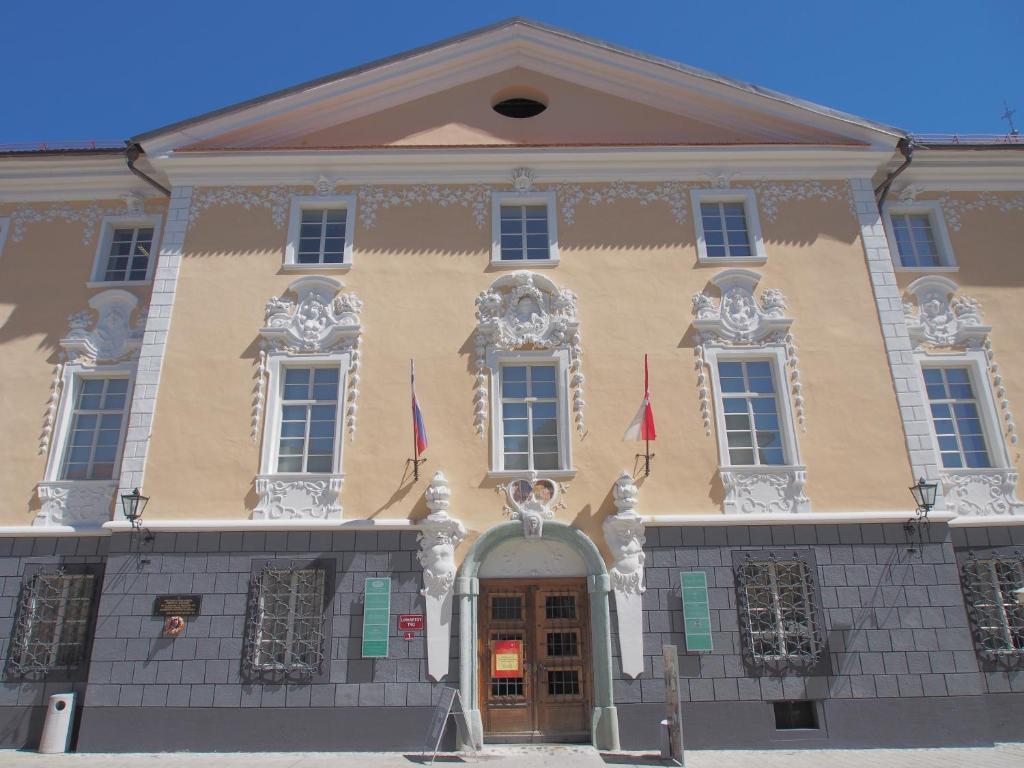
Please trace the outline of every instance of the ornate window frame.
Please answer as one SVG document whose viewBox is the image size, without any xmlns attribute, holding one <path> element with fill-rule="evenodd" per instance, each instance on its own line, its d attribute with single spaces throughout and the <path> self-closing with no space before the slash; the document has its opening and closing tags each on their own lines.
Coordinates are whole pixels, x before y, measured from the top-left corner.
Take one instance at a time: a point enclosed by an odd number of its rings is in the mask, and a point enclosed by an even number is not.
<svg viewBox="0 0 1024 768">
<path fill-rule="evenodd" d="M 557 221 L 557 202 L 555 190 L 532 190 L 528 191 L 495 191 L 491 193 L 492 204 L 491 209 L 492 234 L 491 253 L 491 266 L 504 269 L 522 269 L 526 267 L 535 267 L 556 266 L 560 259 L 558 242 Z M 547 212 L 549 258 L 545 260 L 501 260 L 501 208 L 507 205 L 545 205 Z"/>
<path fill-rule="evenodd" d="M 124 459 L 123 453 L 130 420 L 130 409 L 137 371 L 137 360 L 145 324 L 145 313 L 139 313 L 134 324 L 130 321 L 139 304 L 135 294 L 116 288 L 99 293 L 89 301 L 90 311 L 80 312 L 69 317 L 70 331 L 59 343 L 62 349 L 54 373 L 39 452 L 48 454 L 43 481 L 37 485 L 37 494 L 42 506 L 32 525 L 43 526 L 64 525 L 97 526 L 109 520 L 120 473 L 108 480 L 65 480 L 60 478 L 78 387 L 83 379 L 121 377 L 129 379 L 116 463 L 119 470 Z"/>
<path fill-rule="evenodd" d="M 886 203 L 883 207 L 883 221 L 890 248 L 894 270 L 898 272 L 956 272 L 959 268 L 955 258 L 944 217 L 941 202 L 936 200 L 920 201 L 908 200 Z M 903 265 L 891 217 L 895 214 L 923 214 L 928 216 L 931 229 L 937 248 L 940 264 L 935 266 L 907 266 Z"/>
<path fill-rule="evenodd" d="M 763 240 L 755 191 L 751 189 L 723 188 L 712 188 L 691 189 L 691 199 L 699 263 L 720 266 L 735 264 L 757 265 L 767 262 L 767 255 Z M 752 255 L 748 257 L 708 257 L 701 211 L 701 202 L 743 202 Z"/>
<path fill-rule="evenodd" d="M 163 216 L 159 214 L 149 214 L 140 211 L 132 213 L 104 217 L 101 221 L 99 238 L 87 287 L 107 289 L 147 285 L 152 282 L 160 247 Z M 115 230 L 121 228 L 151 227 L 154 229 L 150 255 L 148 261 L 145 280 L 133 280 L 107 281 L 103 279 L 110 248 Z"/>
<path fill-rule="evenodd" d="M 725 490 L 723 504 L 725 513 L 771 514 L 810 512 L 810 502 L 803 490 L 806 480 L 806 468 L 802 463 L 795 427 L 804 423 L 803 399 L 795 344 L 791 331 L 792 319 L 785 317 L 785 297 L 776 289 L 763 290 L 759 298 L 754 295 L 761 276 L 757 271 L 735 268 L 717 273 L 710 281 L 720 290 L 720 299 L 701 291 L 691 299 L 698 344 L 695 349 L 699 393 L 706 431 L 710 435 L 710 390 L 713 394 L 719 456 L 719 474 Z M 718 360 L 769 360 L 772 365 L 786 465 L 731 465 L 729 459 L 718 367 Z"/>
<path fill-rule="evenodd" d="M 343 452 L 345 431 L 354 440 L 359 377 L 361 325 L 359 317 L 363 303 L 352 293 L 340 293 L 343 286 L 339 281 L 323 276 L 306 276 L 293 281 L 281 297 L 270 298 L 266 306 L 266 324 L 259 332 L 262 338 L 256 373 L 257 381 L 253 411 L 252 436 L 255 441 L 261 434 L 260 471 L 255 480 L 258 502 L 252 512 L 253 519 L 342 519 L 340 496 L 343 479 Z M 279 473 L 276 468 L 283 390 L 283 370 L 292 367 L 338 367 L 340 374 L 333 467 L 331 473 Z"/>
<path fill-rule="evenodd" d="M 570 291 L 559 287 L 546 276 L 528 271 L 517 271 L 500 277 L 476 299 L 478 324 L 474 334 L 475 358 L 477 373 L 474 394 L 474 428 L 482 439 L 487 433 L 487 418 L 491 417 L 489 478 L 522 477 L 523 470 L 504 470 L 501 446 L 499 369 L 502 364 L 521 362 L 550 362 L 558 365 L 560 452 L 562 469 L 538 471 L 537 476 L 552 479 L 567 479 L 573 477 L 571 423 L 581 437 L 585 431 L 581 340 L 576 310 L 576 296 Z"/>
<path fill-rule="evenodd" d="M 944 277 L 933 275 L 919 278 L 906 287 L 913 300 L 904 303 L 904 316 L 916 364 L 915 375 L 928 423 L 928 433 L 919 437 L 920 447 L 932 450 L 933 460 L 928 464 L 929 474 L 940 482 L 943 507 L 956 515 L 979 516 L 1024 514 L 1024 504 L 1016 496 L 1019 474 L 1013 464 L 1007 442 L 1017 443 L 1016 428 L 990 338 L 991 326 L 985 325 L 977 301 L 960 293 L 957 284 Z M 968 367 L 978 401 L 992 468 L 946 468 L 942 466 L 938 443 L 929 406 L 923 371 L 924 367 L 945 367 L 949 366 Z"/>
<path fill-rule="evenodd" d="M 283 265 L 283 271 L 348 271 L 353 265 L 353 247 L 356 216 L 357 194 L 316 194 L 314 195 L 295 195 L 291 196 L 287 236 Z M 343 262 L 339 264 L 302 264 L 297 262 L 297 257 L 302 211 L 309 208 L 342 209 L 346 211 L 346 223 Z"/>
</svg>

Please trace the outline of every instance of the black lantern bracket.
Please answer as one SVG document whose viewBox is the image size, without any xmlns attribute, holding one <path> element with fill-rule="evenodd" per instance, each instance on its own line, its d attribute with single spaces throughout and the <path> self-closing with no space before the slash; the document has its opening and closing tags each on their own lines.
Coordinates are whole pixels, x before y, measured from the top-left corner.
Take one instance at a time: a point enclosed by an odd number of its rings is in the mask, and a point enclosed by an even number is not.
<svg viewBox="0 0 1024 768">
<path fill-rule="evenodd" d="M 909 488 L 916 504 L 915 515 L 906 522 L 903 527 L 908 539 L 912 544 L 915 537 L 918 543 L 917 547 L 912 546 L 908 547 L 908 552 L 923 551 L 924 535 L 930 523 L 928 516 L 936 502 L 938 483 L 928 483 L 922 476 L 915 485 Z"/>
</svg>

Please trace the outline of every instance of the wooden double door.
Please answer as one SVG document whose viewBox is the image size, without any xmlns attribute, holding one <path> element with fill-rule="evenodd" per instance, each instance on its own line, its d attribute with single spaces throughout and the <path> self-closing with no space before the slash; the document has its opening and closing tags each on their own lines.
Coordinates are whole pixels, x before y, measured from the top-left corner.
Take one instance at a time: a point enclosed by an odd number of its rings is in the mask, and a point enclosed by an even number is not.
<svg viewBox="0 0 1024 768">
<path fill-rule="evenodd" d="M 590 729 L 592 693 L 589 613 L 585 578 L 520 580 L 498 579 L 480 581 L 479 632 L 480 707 L 486 738 L 493 743 L 552 742 L 586 742 L 590 740 Z M 521 649 L 521 672 L 510 675 L 507 669 L 509 647 Z M 507 641 L 517 641 L 518 646 L 509 646 Z M 501 653 L 495 658 L 496 644 Z"/>
</svg>

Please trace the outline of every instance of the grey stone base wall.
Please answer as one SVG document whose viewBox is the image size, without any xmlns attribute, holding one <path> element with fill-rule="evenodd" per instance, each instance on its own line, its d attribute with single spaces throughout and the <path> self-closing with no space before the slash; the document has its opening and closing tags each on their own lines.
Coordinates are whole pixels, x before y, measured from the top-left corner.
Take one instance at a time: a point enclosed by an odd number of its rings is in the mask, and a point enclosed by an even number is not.
<svg viewBox="0 0 1024 768">
<path fill-rule="evenodd" d="M 426 712 L 439 695 L 441 685 L 457 686 L 458 623 L 453 621 L 452 663 L 446 681 L 437 685 L 427 679 L 425 636 L 407 642 L 397 634 L 397 613 L 424 613 L 421 569 L 415 560 L 416 532 L 225 532 L 221 533 L 159 533 L 149 546 L 126 534 L 113 535 L 97 624 L 80 743 L 88 751 L 204 749 L 337 749 L 382 748 L 408 730 L 420 740 L 426 728 L 401 726 L 406 713 Z M 242 667 L 250 581 L 256 562 L 269 559 L 306 563 L 315 559 L 333 564 L 334 580 L 323 673 L 311 680 L 286 683 L 247 680 Z M 365 578 L 388 575 L 392 579 L 390 647 L 387 659 L 361 658 L 362 600 Z M 162 635 L 163 619 L 152 615 L 154 599 L 161 594 L 202 594 L 202 615 L 189 619 L 183 635 L 173 639 Z M 194 743 L 168 729 L 175 722 L 185 729 L 198 722 Z M 359 726 L 374 711 L 383 730 Z M 388 734 L 388 739 L 373 741 L 371 734 Z M 296 731 L 282 726 L 293 721 Z M 148 732 L 147 723 L 160 723 Z"/>
<path fill-rule="evenodd" d="M 988 743 L 994 738 L 990 725 L 1004 704 L 1019 713 L 1024 693 L 1024 671 L 1015 666 L 990 666 L 979 658 L 964 602 L 953 537 L 965 549 L 1020 539 L 1024 528 L 992 529 L 982 538 L 977 529 L 952 532 L 945 524 L 930 524 L 921 540 L 906 535 L 902 525 L 647 527 L 646 592 L 644 596 L 644 674 L 634 681 L 623 677 L 618 658 L 618 638 L 613 636 L 613 683 L 623 741 L 641 749 L 657 746 L 657 724 L 664 716 L 662 645 L 674 644 L 680 652 L 681 694 L 695 720 L 698 743 L 710 746 L 767 746 L 776 738 L 771 700 L 809 699 L 823 704 L 829 746 L 881 746 L 891 732 L 894 746 L 906 728 L 892 729 L 892 718 L 921 723 L 920 745 Z M 803 551 L 813 565 L 824 649 L 820 662 L 804 669 L 768 669 L 754 663 L 742 643 L 734 552 Z M 714 652 L 686 653 L 678 572 L 704 570 L 708 579 Z M 999 735 L 999 741 L 1024 739 L 1016 726 Z M 720 715 L 729 712 L 718 728 L 701 724 Z"/>
<path fill-rule="evenodd" d="M 41 732 L 46 703 L 52 694 L 74 692 L 79 708 L 86 689 L 87 663 L 77 672 L 63 677 L 61 681 L 20 679 L 11 675 L 8 666 L 19 598 L 26 581 L 26 571 L 41 566 L 102 565 L 106 560 L 108 538 L 97 536 L 0 538 L 0 656 L 3 665 L 0 686 L 0 748 L 36 748 Z"/>
</svg>

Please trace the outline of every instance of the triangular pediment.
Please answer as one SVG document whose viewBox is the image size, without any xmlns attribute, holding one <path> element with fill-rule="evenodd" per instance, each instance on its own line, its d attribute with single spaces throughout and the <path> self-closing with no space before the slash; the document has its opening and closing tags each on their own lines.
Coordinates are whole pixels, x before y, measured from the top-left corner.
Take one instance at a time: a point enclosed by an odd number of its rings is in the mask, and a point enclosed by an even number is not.
<svg viewBox="0 0 1024 768">
<path fill-rule="evenodd" d="M 369 147 L 743 145 L 892 146 L 900 132 L 831 110 L 670 62 L 656 59 L 523 20 L 513 20 L 474 33 L 247 102 L 136 137 L 149 154 L 180 150 L 263 149 L 344 149 Z M 539 116 L 523 119 L 504 118 L 491 109 L 497 99 L 521 94 L 535 95 L 549 107 Z"/>
</svg>

